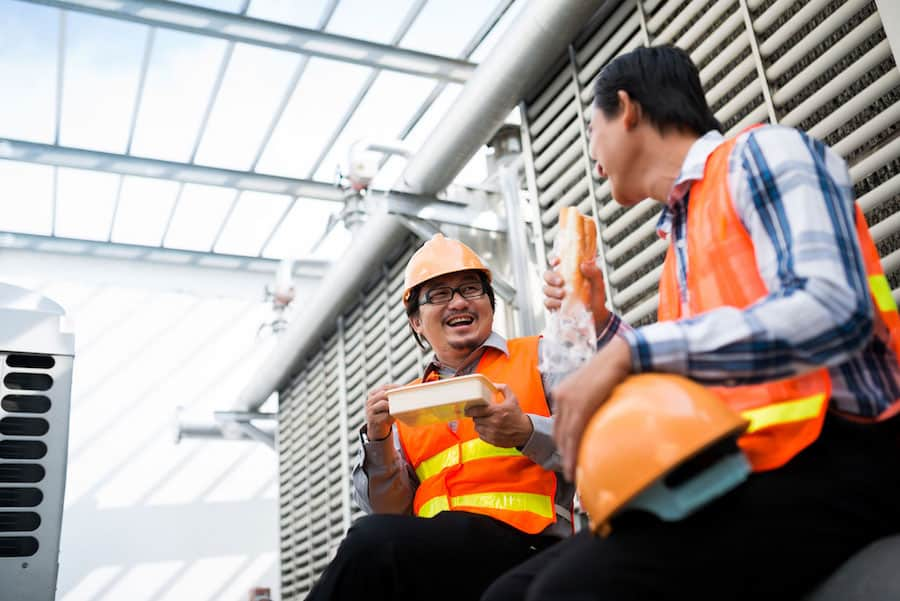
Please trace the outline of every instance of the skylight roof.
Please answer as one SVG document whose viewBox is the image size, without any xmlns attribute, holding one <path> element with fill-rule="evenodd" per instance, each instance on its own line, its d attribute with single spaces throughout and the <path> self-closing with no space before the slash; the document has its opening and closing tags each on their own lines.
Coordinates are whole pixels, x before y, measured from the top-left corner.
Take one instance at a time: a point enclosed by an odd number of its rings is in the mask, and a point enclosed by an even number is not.
<svg viewBox="0 0 900 601">
<path fill-rule="evenodd" d="M 395 64 L 376 63 L 357 45 L 349 62 L 302 54 L 302 47 L 267 47 L 282 24 L 411 51 L 409 61 L 482 58 L 525 0 L 379 0 L 377 6 L 369 0 L 199 0 L 174 3 L 166 15 L 140 12 L 156 25 L 131 22 L 117 12 L 126 0 L 92 5 L 91 12 L 51 8 L 31 0 L 0 0 L 0 86 L 16 92 L 0 94 L 0 137 L 21 148 L 33 142 L 59 148 L 39 149 L 44 166 L 0 158 L 0 232 L 265 258 L 338 258 L 352 237 L 342 223 L 328 224 L 342 207 L 332 186 L 353 142 L 363 138 L 392 141 L 403 137 L 412 149 L 420 147 L 463 87 L 441 78 L 403 73 L 405 56 L 394 56 Z M 198 19 L 191 6 L 228 13 L 232 26 L 244 25 L 264 34 L 253 44 L 237 42 Z M 388 189 L 405 167 L 406 158 L 386 158 L 373 187 Z M 194 184 L 202 174 L 180 177 L 196 165 L 227 171 L 206 172 L 208 182 L 231 186 L 252 181 L 257 191 Z M 115 166 L 144 160 L 138 169 L 122 170 Z M 344 39 L 318 40 L 320 51 Z M 290 189 L 306 197 L 268 193 Z M 299 180 L 290 184 L 258 175 Z M 22 152 L 6 155 L 31 160 Z"/>
</svg>

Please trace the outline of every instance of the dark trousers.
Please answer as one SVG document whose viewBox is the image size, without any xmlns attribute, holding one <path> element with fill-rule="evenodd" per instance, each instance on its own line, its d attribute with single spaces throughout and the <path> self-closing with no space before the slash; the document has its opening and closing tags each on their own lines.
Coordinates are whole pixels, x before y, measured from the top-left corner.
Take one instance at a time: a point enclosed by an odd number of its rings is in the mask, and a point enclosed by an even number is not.
<svg viewBox="0 0 900 601">
<path fill-rule="evenodd" d="M 476 600 L 495 578 L 558 540 L 554 537 L 526 534 L 502 522 L 483 515 L 455 511 L 441 513 L 429 519 L 397 515 L 371 515 L 358 520 L 349 530 L 334 559 L 309 594 L 307 601 L 365 600 L 370 601 Z"/>
<path fill-rule="evenodd" d="M 612 522 L 611 536 L 602 539 L 585 531 L 539 554 L 498 579 L 483 596 L 483 601 L 682 600 L 798 600 L 854 553 L 872 541 L 900 531 L 900 417 L 881 424 L 860 426 L 829 416 L 819 439 L 780 469 L 751 475 L 747 482 L 681 522 L 664 522 L 644 512 L 626 512 Z"/>
</svg>

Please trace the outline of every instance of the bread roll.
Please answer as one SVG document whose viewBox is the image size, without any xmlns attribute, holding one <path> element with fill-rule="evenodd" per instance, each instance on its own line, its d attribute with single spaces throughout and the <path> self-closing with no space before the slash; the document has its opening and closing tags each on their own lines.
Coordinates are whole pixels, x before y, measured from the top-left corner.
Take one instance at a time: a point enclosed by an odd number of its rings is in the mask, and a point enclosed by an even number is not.
<svg viewBox="0 0 900 601">
<path fill-rule="evenodd" d="M 595 223 L 591 218 L 583 215 L 574 207 L 565 207 L 560 210 L 559 225 L 559 237 L 558 246 L 560 262 L 559 271 L 565 282 L 566 292 L 566 297 L 563 301 L 563 308 L 565 309 L 577 303 L 589 309 L 590 293 L 590 282 L 581 274 L 580 265 L 585 261 L 595 259 L 597 251 L 597 232 Z"/>
</svg>

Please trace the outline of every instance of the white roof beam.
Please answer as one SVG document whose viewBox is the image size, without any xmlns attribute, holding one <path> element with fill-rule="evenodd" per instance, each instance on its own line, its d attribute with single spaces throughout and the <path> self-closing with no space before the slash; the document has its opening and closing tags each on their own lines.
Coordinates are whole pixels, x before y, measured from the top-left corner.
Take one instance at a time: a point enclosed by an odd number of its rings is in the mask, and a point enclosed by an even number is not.
<svg viewBox="0 0 900 601">
<path fill-rule="evenodd" d="M 341 201 L 345 198 L 342 190 L 329 183 L 232 170 L 109 153 L 76 148 L 50 145 L 0 138 L 0 159 L 4 159 L 62 167 L 100 171 L 122 175 L 128 175 L 231 188 L 243 191 L 256 191 L 334 201 Z"/>
<path fill-rule="evenodd" d="M 413 75 L 464 83 L 477 66 L 468 61 L 431 54 L 320 31 L 164 0 L 23 0 L 66 10 L 84 12 L 101 16 L 135 22 L 150 26 L 177 30 L 318 57 L 352 63 L 374 68 L 407 73 Z"/>
</svg>

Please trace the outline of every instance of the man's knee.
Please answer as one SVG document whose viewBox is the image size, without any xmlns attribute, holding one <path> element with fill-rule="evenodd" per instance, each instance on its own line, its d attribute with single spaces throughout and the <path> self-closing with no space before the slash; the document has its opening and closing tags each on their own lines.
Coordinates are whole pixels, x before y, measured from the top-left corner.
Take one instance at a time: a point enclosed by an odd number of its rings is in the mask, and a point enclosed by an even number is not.
<svg viewBox="0 0 900 601">
<path fill-rule="evenodd" d="M 397 528 L 397 522 L 412 519 L 406 516 L 376 514 L 362 517 L 351 526 L 341 546 L 339 552 L 345 555 L 360 556 L 364 557 L 375 552 L 380 549 L 384 549 L 385 545 L 392 540 Z M 373 554 L 368 556 L 370 560 L 374 558 Z"/>
</svg>

